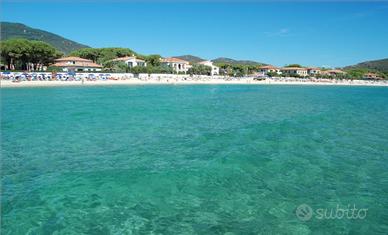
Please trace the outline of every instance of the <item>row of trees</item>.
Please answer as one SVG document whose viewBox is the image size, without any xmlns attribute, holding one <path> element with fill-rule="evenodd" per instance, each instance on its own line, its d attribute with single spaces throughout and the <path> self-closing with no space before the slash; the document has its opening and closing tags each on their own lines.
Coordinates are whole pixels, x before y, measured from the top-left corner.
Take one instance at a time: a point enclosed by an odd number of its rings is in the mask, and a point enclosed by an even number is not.
<svg viewBox="0 0 388 235">
<path fill-rule="evenodd" d="M 260 67 L 262 67 L 262 64 L 259 63 L 255 65 L 240 65 L 242 64 L 234 65 L 226 63 L 215 63 L 214 65 L 219 67 L 220 69 L 220 75 L 224 75 L 235 76 L 240 77 L 245 76 L 248 74 L 252 74 L 255 72 L 259 71 Z"/>
<path fill-rule="evenodd" d="M 172 66 L 168 66 L 164 67 L 160 65 L 158 66 L 153 66 L 149 64 L 146 66 L 139 66 L 131 67 L 123 61 L 116 62 L 110 61 L 108 61 L 104 63 L 103 70 L 105 71 L 123 73 L 132 73 L 136 74 L 143 73 L 166 73 L 171 74 L 176 73 L 176 72 Z"/>
<path fill-rule="evenodd" d="M 141 66 L 129 67 L 126 63 L 122 61 L 116 62 L 112 61 L 108 61 L 104 63 L 104 70 L 106 71 L 124 73 L 132 73 L 136 74 L 141 73 L 156 73 L 175 74 L 177 73 L 173 67 L 169 65 L 167 66 L 162 66 L 160 61 L 159 60 L 160 63 L 153 63 L 146 59 L 147 61 L 147 66 Z M 189 74 L 204 75 L 210 75 L 211 73 L 212 68 L 210 66 L 206 66 L 202 64 L 198 65 L 196 64 L 192 64 L 191 63 L 192 67 L 189 71 Z M 181 72 L 179 73 L 183 74 L 185 73 Z"/>
<path fill-rule="evenodd" d="M 72 52 L 67 56 L 74 56 L 91 60 L 95 63 L 103 65 L 103 70 L 113 72 L 142 73 L 168 73 L 172 74 L 177 72 L 170 66 L 162 66 L 161 55 L 155 54 L 147 56 L 139 54 L 128 48 L 114 47 L 106 48 L 85 48 Z M 14 39 L 1 42 L 1 63 L 6 65 L 7 69 L 24 70 L 38 70 L 54 62 L 55 59 L 63 57 L 63 53 L 58 51 L 53 47 L 47 43 L 40 41 L 30 41 L 26 39 Z M 224 63 L 215 63 L 214 65 L 220 68 L 220 75 L 225 75 L 241 77 L 259 71 L 263 64 L 249 65 L 235 65 Z M 347 74 L 341 75 L 336 75 L 337 78 L 354 79 L 362 79 L 363 74 L 372 72 L 377 74 L 384 78 L 388 78 L 388 71 L 383 72 L 374 70 L 360 69 L 346 70 Z M 112 62 L 111 60 L 117 58 L 127 56 L 135 56 L 139 59 L 147 61 L 147 67 L 141 66 L 130 67 L 123 62 Z M 191 63 L 192 68 L 189 72 L 190 74 L 207 75 L 211 75 L 211 67 L 208 66 Z M 280 76 L 285 76 L 298 77 L 301 75 L 295 74 L 288 74 L 266 73 L 269 77 Z M 303 68 L 300 64 L 291 64 L 284 67 L 298 67 Z M 329 78 L 334 76 L 326 75 L 318 75 L 315 77 Z"/>
<path fill-rule="evenodd" d="M 1 44 L 1 63 L 6 65 L 8 69 L 12 68 L 16 70 L 39 70 L 43 68 L 43 66 L 48 66 L 49 64 L 54 62 L 54 59 L 62 57 L 63 53 L 58 51 L 53 47 L 47 43 L 40 41 L 30 41 L 26 39 L 10 39 L 12 40 L 2 41 Z"/>
</svg>

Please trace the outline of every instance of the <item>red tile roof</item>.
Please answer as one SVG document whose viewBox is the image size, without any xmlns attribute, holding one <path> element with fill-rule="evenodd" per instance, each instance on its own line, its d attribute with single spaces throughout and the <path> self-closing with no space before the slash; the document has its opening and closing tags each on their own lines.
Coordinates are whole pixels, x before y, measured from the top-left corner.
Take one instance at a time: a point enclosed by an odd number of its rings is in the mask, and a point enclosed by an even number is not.
<svg viewBox="0 0 388 235">
<path fill-rule="evenodd" d="M 64 58 L 56 59 L 54 60 L 59 62 L 68 61 L 77 61 L 88 62 L 92 62 L 92 60 L 85 59 L 78 57 L 66 57 Z"/>
<path fill-rule="evenodd" d="M 322 70 L 320 68 L 312 67 L 308 67 L 304 69 L 311 70 Z"/>
<path fill-rule="evenodd" d="M 270 65 L 266 65 L 268 66 L 263 66 L 258 69 L 280 69 L 280 68 Z"/>
<path fill-rule="evenodd" d="M 306 70 L 308 69 L 297 67 L 288 67 L 280 69 L 281 70 Z"/>
<path fill-rule="evenodd" d="M 332 70 L 328 70 L 323 72 L 332 73 L 346 73 L 346 72 L 339 70 L 334 70 L 336 69 Z"/>
<path fill-rule="evenodd" d="M 186 63 L 191 63 L 188 61 L 182 60 L 177 58 L 173 58 L 171 57 L 169 58 L 163 59 L 160 61 L 165 62 L 171 62 Z"/>
<path fill-rule="evenodd" d="M 377 74 L 370 73 L 368 74 L 364 74 L 363 77 L 374 78 L 383 78 L 381 76 Z"/>
<path fill-rule="evenodd" d="M 93 67 L 102 68 L 102 66 L 98 64 L 92 63 L 78 63 L 74 64 L 62 63 L 57 63 L 53 64 L 53 66 L 64 67 Z"/>
<path fill-rule="evenodd" d="M 211 62 L 210 60 L 204 60 L 206 61 L 198 62 L 196 63 L 198 64 L 203 64 Z"/>
<path fill-rule="evenodd" d="M 110 60 L 111 61 L 123 61 L 131 59 L 136 58 L 136 56 L 130 56 L 132 57 L 127 56 L 125 57 L 123 57 Z"/>
</svg>

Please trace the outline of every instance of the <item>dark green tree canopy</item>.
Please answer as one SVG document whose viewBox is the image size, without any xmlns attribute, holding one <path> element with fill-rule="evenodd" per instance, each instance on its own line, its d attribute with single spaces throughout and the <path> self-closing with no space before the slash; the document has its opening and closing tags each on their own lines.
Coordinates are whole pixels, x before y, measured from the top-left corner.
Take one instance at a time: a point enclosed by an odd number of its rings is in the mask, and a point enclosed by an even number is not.
<svg viewBox="0 0 388 235">
<path fill-rule="evenodd" d="M 10 68 L 12 63 L 16 70 L 22 70 L 27 69 L 28 65 L 32 64 L 34 69 L 36 69 L 42 65 L 47 65 L 63 54 L 64 53 L 57 52 L 55 48 L 44 42 L 38 41 L 29 41 L 26 39 L 11 39 L 13 40 L 1 41 L 1 62 L 5 64 Z"/>
<path fill-rule="evenodd" d="M 191 70 L 191 74 L 200 75 L 211 75 L 212 68 L 211 66 L 207 66 L 202 64 L 193 64 Z"/>
<path fill-rule="evenodd" d="M 161 66 L 162 62 L 159 60 L 163 57 L 157 54 L 154 54 L 152 55 L 147 56 L 146 61 L 148 66 L 155 67 Z"/>
<path fill-rule="evenodd" d="M 74 56 L 86 59 L 89 59 L 96 63 L 103 63 L 110 60 L 127 56 L 133 56 L 131 55 L 137 56 L 137 53 L 131 50 L 132 49 L 117 47 L 110 47 L 106 48 L 86 48 L 71 52 L 68 56 Z"/>
<path fill-rule="evenodd" d="M 287 67 L 297 67 L 301 68 L 303 67 L 299 64 L 291 64 L 289 65 L 284 66 Z"/>
</svg>

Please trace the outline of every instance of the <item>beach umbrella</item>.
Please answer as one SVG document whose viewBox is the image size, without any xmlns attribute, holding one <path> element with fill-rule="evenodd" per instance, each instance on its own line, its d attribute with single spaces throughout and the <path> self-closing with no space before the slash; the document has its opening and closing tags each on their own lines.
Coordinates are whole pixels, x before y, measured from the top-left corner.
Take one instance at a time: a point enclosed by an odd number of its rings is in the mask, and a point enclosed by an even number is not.
<svg viewBox="0 0 388 235">
<path fill-rule="evenodd" d="M 94 74 L 89 74 L 89 76 L 94 76 Z"/>
<path fill-rule="evenodd" d="M 10 74 L 10 72 L 6 71 L 8 72 L 3 72 L 3 74 Z"/>
<path fill-rule="evenodd" d="M 27 73 L 23 73 L 22 75 L 26 76 L 30 74 Z"/>
<path fill-rule="evenodd" d="M 40 73 L 42 74 L 38 74 L 41 75 L 47 75 L 43 73 Z"/>
<path fill-rule="evenodd" d="M 104 74 L 99 74 L 99 76 L 104 76 Z"/>
<path fill-rule="evenodd" d="M 75 73 L 70 73 L 72 72 L 68 73 L 66 74 L 68 75 L 75 75 Z"/>
<path fill-rule="evenodd" d="M 23 73 L 30 73 L 28 71 L 24 71 Z"/>
<path fill-rule="evenodd" d="M 105 76 L 110 76 L 110 74 L 105 74 Z"/>
</svg>

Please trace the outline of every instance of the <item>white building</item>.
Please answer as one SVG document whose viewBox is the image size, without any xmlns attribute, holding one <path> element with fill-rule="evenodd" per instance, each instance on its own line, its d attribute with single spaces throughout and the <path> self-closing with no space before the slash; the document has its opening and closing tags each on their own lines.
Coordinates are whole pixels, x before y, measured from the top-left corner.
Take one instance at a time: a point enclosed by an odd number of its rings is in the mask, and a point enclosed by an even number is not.
<svg viewBox="0 0 388 235">
<path fill-rule="evenodd" d="M 146 62 L 144 60 L 136 59 L 136 56 L 130 56 L 132 57 L 127 56 L 125 57 L 117 58 L 109 61 L 117 62 L 120 61 L 124 61 L 129 67 L 142 66 L 147 66 Z"/>
<path fill-rule="evenodd" d="M 55 66 L 60 67 L 61 71 L 65 71 L 74 73 L 76 71 L 100 71 L 102 70 L 102 66 L 93 62 L 92 60 L 85 59 L 77 57 L 68 57 L 64 58 L 56 59 L 54 64 L 52 65 Z"/>
<path fill-rule="evenodd" d="M 306 68 L 294 67 L 288 67 L 280 69 L 281 72 L 287 74 L 297 74 L 301 76 L 307 76 L 308 72 L 307 74 L 307 70 Z"/>
<path fill-rule="evenodd" d="M 266 65 L 268 66 L 263 66 L 259 68 L 259 73 L 263 74 L 264 75 L 269 72 L 275 72 L 279 74 L 280 74 L 280 68 L 270 65 Z"/>
<path fill-rule="evenodd" d="M 205 60 L 207 61 L 197 62 L 197 64 L 202 64 L 208 66 L 210 66 L 212 68 L 211 73 L 211 75 L 218 75 L 219 73 L 219 67 L 218 67 L 214 65 L 213 66 L 213 62 L 209 60 Z"/>
<path fill-rule="evenodd" d="M 162 65 L 162 66 L 166 66 L 170 65 L 174 68 L 177 73 L 182 72 L 186 73 L 191 67 L 188 61 L 181 60 L 176 58 L 174 58 L 170 57 L 172 58 L 161 59 Z"/>
<path fill-rule="evenodd" d="M 331 70 L 323 71 L 322 74 L 334 75 L 341 74 L 346 74 L 346 72 L 339 70 L 333 69 Z"/>
<path fill-rule="evenodd" d="M 307 68 L 307 73 L 310 74 L 314 74 L 312 75 L 317 74 L 321 74 L 321 70 L 320 68 L 312 67 L 307 67 L 306 70 Z"/>
</svg>

